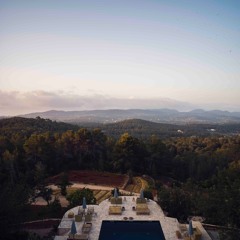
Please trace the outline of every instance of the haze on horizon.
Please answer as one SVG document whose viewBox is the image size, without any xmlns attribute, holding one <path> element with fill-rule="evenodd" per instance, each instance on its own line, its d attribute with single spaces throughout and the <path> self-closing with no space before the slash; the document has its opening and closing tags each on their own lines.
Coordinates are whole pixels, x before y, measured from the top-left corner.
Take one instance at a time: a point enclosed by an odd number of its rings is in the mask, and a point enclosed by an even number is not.
<svg viewBox="0 0 240 240">
<path fill-rule="evenodd" d="M 76 0 L 66 1 L 62 0 L 34 1 L 0 0 L 0 115 L 13 115 L 54 109 L 59 110 L 75 110 L 121 108 L 174 108 L 178 110 L 190 110 L 196 108 L 240 111 L 240 16 L 239 12 L 240 2 L 236 0 L 194 1 L 181 0 L 163 1 L 146 0 L 120 1 L 99 1 L 95 0 L 83 1 Z"/>
</svg>

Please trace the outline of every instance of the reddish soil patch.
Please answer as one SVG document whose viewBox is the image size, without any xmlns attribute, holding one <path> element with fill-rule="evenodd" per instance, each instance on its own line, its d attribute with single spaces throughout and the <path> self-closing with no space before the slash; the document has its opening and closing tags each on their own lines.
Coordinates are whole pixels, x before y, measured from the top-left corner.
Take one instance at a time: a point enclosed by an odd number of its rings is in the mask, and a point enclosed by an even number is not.
<svg viewBox="0 0 240 240">
<path fill-rule="evenodd" d="M 61 221 L 61 219 L 45 219 L 43 220 L 39 220 L 30 222 L 26 222 L 21 225 L 21 229 L 30 233 L 33 233 L 38 235 L 42 237 L 47 237 L 47 239 L 50 239 L 50 236 L 52 236 L 56 235 L 56 230 Z"/>
<path fill-rule="evenodd" d="M 34 221 L 30 222 L 24 223 L 22 225 L 23 228 L 28 229 L 40 229 L 49 228 L 53 228 L 54 224 L 56 226 L 58 226 L 61 220 L 62 219 L 45 219 L 43 220 Z"/>
<path fill-rule="evenodd" d="M 126 184 L 128 180 L 128 176 L 126 175 L 117 174 L 105 172 L 91 171 L 84 170 L 82 171 L 69 171 L 68 173 L 68 177 L 70 182 L 88 184 L 100 185 L 105 186 L 110 186 L 114 187 L 123 188 Z M 56 184 L 60 182 L 61 180 L 61 175 L 59 174 L 48 179 L 49 184 Z"/>
</svg>

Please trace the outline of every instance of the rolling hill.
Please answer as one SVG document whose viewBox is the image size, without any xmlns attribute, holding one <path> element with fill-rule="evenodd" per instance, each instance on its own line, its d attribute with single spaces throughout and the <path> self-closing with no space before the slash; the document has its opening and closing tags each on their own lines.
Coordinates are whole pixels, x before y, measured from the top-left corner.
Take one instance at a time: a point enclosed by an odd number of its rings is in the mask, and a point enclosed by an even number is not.
<svg viewBox="0 0 240 240">
<path fill-rule="evenodd" d="M 19 133 L 23 134 L 27 136 L 31 135 L 33 133 L 41 133 L 49 131 L 50 132 L 63 132 L 69 130 L 77 130 L 79 127 L 75 125 L 61 122 L 57 122 L 47 119 L 43 119 L 39 117 L 38 117 L 34 119 L 30 118 L 14 117 L 12 118 L 8 118 L 0 119 L 0 134 L 5 135 L 7 135 L 14 132 L 18 134 Z"/>
<path fill-rule="evenodd" d="M 58 121 L 81 124 L 82 123 L 113 123 L 129 119 L 140 119 L 153 122 L 162 123 L 180 124 L 199 123 L 212 123 L 216 124 L 231 123 L 240 123 L 240 112 L 232 112 L 216 110 L 211 111 L 207 111 L 199 109 L 187 112 L 180 112 L 176 110 L 168 109 L 153 109 L 149 110 L 139 109 L 131 109 L 127 110 L 115 109 L 111 109 L 107 110 L 102 110 L 80 111 L 58 111 L 52 110 L 52 111 L 32 113 L 21 116 L 27 118 L 34 118 L 39 117 Z"/>
<path fill-rule="evenodd" d="M 234 124 L 191 124 L 181 125 L 161 123 L 157 123 L 139 119 L 131 119 L 125 120 L 120 122 L 108 124 L 96 125 L 94 126 L 101 128 L 106 135 L 109 135 L 114 137 L 118 137 L 122 134 L 126 132 L 130 133 L 133 136 L 140 138 L 145 138 L 154 135 L 158 136 L 159 138 L 178 137 L 201 136 L 225 135 L 240 134 L 240 123 L 238 124 L 232 123 Z"/>
</svg>

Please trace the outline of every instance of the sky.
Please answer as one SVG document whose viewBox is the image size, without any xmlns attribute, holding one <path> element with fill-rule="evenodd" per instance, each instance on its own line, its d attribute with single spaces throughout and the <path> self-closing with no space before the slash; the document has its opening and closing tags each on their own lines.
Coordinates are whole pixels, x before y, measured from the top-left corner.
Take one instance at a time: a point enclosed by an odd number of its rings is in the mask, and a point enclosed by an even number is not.
<svg viewBox="0 0 240 240">
<path fill-rule="evenodd" d="M 0 0 L 0 115 L 15 115 L 25 113 L 52 110 L 82 110 L 116 108 L 175 108 L 181 111 L 187 111 L 195 108 L 240 111 L 240 0 L 203 0 L 199 1 L 191 0 L 123 0 L 119 1 L 93 0 Z"/>
</svg>

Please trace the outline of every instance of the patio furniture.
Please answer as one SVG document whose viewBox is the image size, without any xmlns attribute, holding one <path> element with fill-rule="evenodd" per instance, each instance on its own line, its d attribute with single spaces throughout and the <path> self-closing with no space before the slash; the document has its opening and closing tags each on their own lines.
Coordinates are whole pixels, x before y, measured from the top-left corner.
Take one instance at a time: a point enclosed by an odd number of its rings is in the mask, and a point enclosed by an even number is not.
<svg viewBox="0 0 240 240">
<path fill-rule="evenodd" d="M 121 206 L 109 206 L 109 214 L 112 215 L 121 215 L 122 214 L 122 210 Z"/>
<path fill-rule="evenodd" d="M 176 235 L 178 239 L 182 239 L 182 235 L 180 231 L 178 229 L 176 232 Z"/>
<path fill-rule="evenodd" d="M 68 214 L 68 218 L 74 218 L 74 214 L 71 210 Z"/>
<path fill-rule="evenodd" d="M 74 239 L 83 240 L 88 240 L 89 238 L 88 234 L 76 234 L 74 237 Z"/>
<path fill-rule="evenodd" d="M 139 215 L 149 215 L 150 213 L 150 211 L 146 203 L 140 203 L 136 205 L 136 214 Z"/>
<path fill-rule="evenodd" d="M 193 236 L 192 234 L 191 239 L 188 232 L 185 232 L 184 235 L 183 239 L 186 240 L 200 240 L 202 235 L 202 234 L 198 227 L 194 227 L 193 230 Z"/>
<path fill-rule="evenodd" d="M 87 233 L 87 235 L 90 231 L 92 227 L 92 223 L 84 223 L 82 227 L 82 233 Z"/>
<path fill-rule="evenodd" d="M 71 240 L 74 239 L 74 235 L 73 234 L 69 234 L 68 238 L 67 239 L 67 240 Z"/>
<path fill-rule="evenodd" d="M 88 215 L 89 214 L 93 214 L 94 212 L 94 207 L 93 206 L 89 206 L 87 210 Z"/>
<path fill-rule="evenodd" d="M 113 197 L 114 198 L 111 198 L 110 202 L 111 200 L 111 204 L 122 204 L 122 198 L 118 197 L 117 198 Z"/>
<path fill-rule="evenodd" d="M 75 221 L 77 222 L 81 222 L 83 218 L 82 214 L 78 215 L 80 214 L 76 215 L 75 216 Z"/>
<path fill-rule="evenodd" d="M 137 198 L 136 201 L 137 205 L 139 203 L 146 203 L 147 202 L 145 198 Z"/>
<path fill-rule="evenodd" d="M 78 211 L 78 215 L 82 214 L 82 216 L 85 212 L 85 209 L 84 209 L 81 207 L 79 207 Z"/>
<path fill-rule="evenodd" d="M 202 234 L 199 228 L 198 227 L 194 228 L 196 227 L 193 228 L 194 232 L 193 237 L 194 235 L 194 240 L 200 240 L 202 235 Z"/>
<path fill-rule="evenodd" d="M 186 224 L 179 224 L 179 228 L 181 232 L 183 232 L 187 231 L 187 227 Z"/>
<path fill-rule="evenodd" d="M 85 217 L 85 222 L 91 222 L 92 220 L 92 215 L 90 214 L 86 214 Z"/>
</svg>

